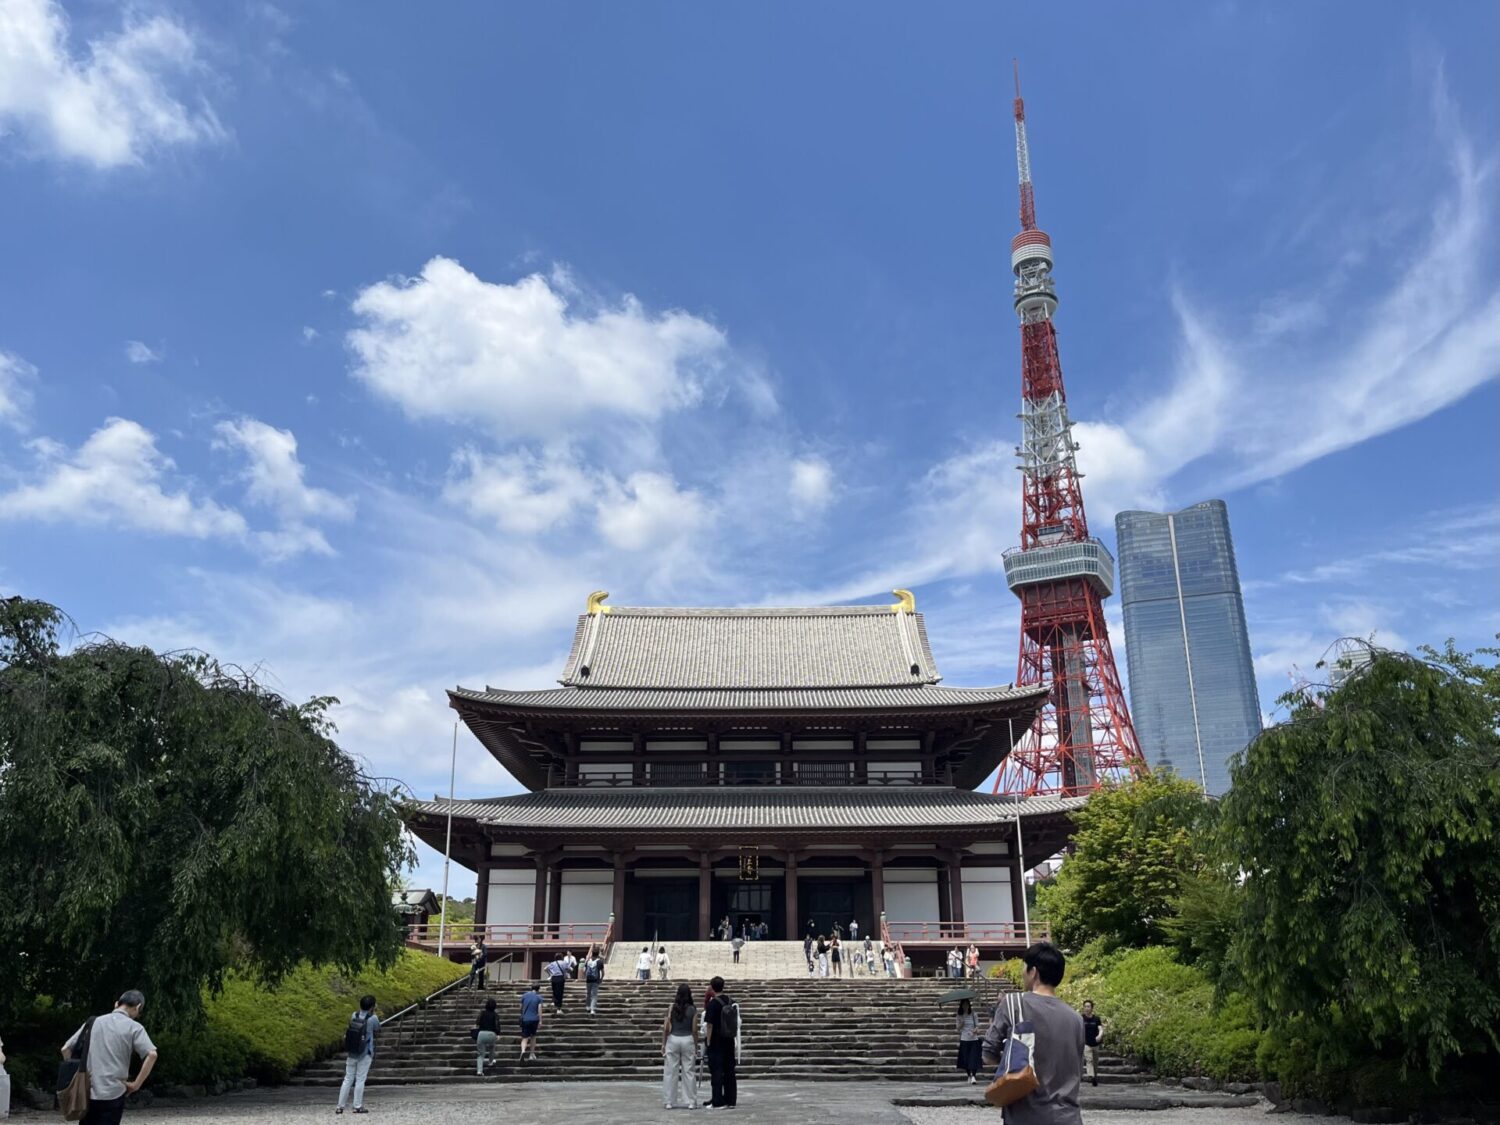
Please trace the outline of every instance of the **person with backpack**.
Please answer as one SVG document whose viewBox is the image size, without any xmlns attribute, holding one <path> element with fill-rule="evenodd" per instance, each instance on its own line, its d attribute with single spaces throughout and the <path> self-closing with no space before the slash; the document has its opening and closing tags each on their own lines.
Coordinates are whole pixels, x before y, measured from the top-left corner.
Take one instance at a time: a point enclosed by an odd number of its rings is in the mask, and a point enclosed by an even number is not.
<svg viewBox="0 0 1500 1125">
<path fill-rule="evenodd" d="M 669 979 L 669 973 L 671 961 L 665 946 L 661 946 L 656 959 L 656 966 L 661 980 L 666 981 Z"/>
<path fill-rule="evenodd" d="M 523 993 L 520 1002 L 520 1061 L 536 1059 L 535 1043 L 542 1021 L 543 998 L 537 985 L 533 983 L 529 990 Z"/>
<path fill-rule="evenodd" d="M 118 1125 L 122 1118 L 127 1096 L 136 1092 L 143 1086 L 158 1058 L 157 1049 L 138 1020 L 146 1000 L 140 991 L 128 990 L 122 994 L 111 1012 L 88 1020 L 62 1046 L 64 1060 L 77 1060 L 88 1073 L 88 1108 L 82 1119 L 94 1125 Z M 132 1054 L 143 1060 L 136 1079 L 128 1080 Z"/>
<path fill-rule="evenodd" d="M 723 978 L 715 976 L 710 983 L 715 993 L 706 1013 L 707 1056 L 711 1075 L 711 1108 L 733 1108 L 737 1102 L 737 1068 L 740 1028 L 740 1007 L 727 992 Z"/>
<path fill-rule="evenodd" d="M 491 999 L 486 1001 L 484 1008 L 478 1014 L 475 1033 L 477 1074 L 482 1077 L 486 1066 L 495 1057 L 499 1026 L 496 1001 Z"/>
<path fill-rule="evenodd" d="M 605 974 L 605 962 L 596 945 L 590 949 L 583 965 L 583 969 L 586 991 L 586 1009 L 589 1015 L 596 1016 L 598 999 L 601 984 Z"/>
<path fill-rule="evenodd" d="M 346 1054 L 346 1069 L 334 1113 L 342 1114 L 349 1099 L 352 1087 L 354 1113 L 363 1114 L 367 1112 L 363 1104 L 365 1084 L 375 1053 L 375 1037 L 381 1022 L 375 1012 L 376 996 L 367 994 L 360 999 L 359 1008 L 351 1015 L 344 1037 L 344 1047 Z"/>
<path fill-rule="evenodd" d="M 690 985 L 682 982 L 677 990 L 675 998 L 662 1023 L 663 1086 L 664 1108 L 669 1110 L 677 1107 L 679 1093 L 685 1093 L 689 1108 L 698 1109 L 697 1081 L 694 1068 L 699 1042 L 699 1026 Z"/>
<path fill-rule="evenodd" d="M 565 993 L 565 987 L 569 972 L 569 967 L 566 955 L 559 953 L 557 958 L 547 964 L 544 969 L 550 980 L 554 1010 L 554 1014 L 562 1015 Z"/>
<path fill-rule="evenodd" d="M 1006 1105 L 1006 1075 L 997 1075 L 985 1098 L 1004 1107 L 1004 1125 L 1083 1125 L 1079 1099 L 1085 1041 L 1084 1019 L 1054 992 L 1064 977 L 1065 957 L 1057 946 L 1045 941 L 1033 944 L 1022 956 L 1026 991 L 997 1006 L 982 1045 L 983 1063 L 992 1070 L 1007 1064 L 1007 1041 L 1016 1034 L 1018 1043 L 1028 1048 L 1027 1064 L 1034 1076 L 1029 1092 Z"/>
<path fill-rule="evenodd" d="M 485 986 L 484 972 L 487 961 L 487 953 L 482 938 L 476 938 L 470 948 L 470 972 L 468 982 L 469 990 L 483 990 Z"/>
</svg>

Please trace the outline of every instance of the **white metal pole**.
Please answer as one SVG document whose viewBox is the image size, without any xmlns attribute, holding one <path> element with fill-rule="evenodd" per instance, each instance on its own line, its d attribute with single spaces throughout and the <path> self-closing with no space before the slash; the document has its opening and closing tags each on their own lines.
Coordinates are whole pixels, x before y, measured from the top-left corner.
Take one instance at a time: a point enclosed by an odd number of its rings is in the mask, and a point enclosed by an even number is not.
<svg viewBox="0 0 1500 1125">
<path fill-rule="evenodd" d="M 445 857 L 442 905 L 441 909 L 438 948 L 438 956 L 443 956 L 446 928 L 446 909 L 448 901 L 449 873 L 451 858 L 452 813 L 455 788 L 456 766 L 456 748 L 458 733 L 458 723 L 454 722 L 452 748 L 450 763 L 450 788 L 445 845 Z"/>
<path fill-rule="evenodd" d="M 1020 802 L 1018 798 L 1015 808 L 1016 834 L 1016 842 L 1018 858 L 1018 873 L 1021 883 L 1020 887 L 1024 929 L 1027 945 L 1031 946 L 1031 935 L 1029 919 L 1029 907 L 1026 894 L 1026 889 L 1024 851 L 1022 840 L 1020 808 Z"/>
</svg>

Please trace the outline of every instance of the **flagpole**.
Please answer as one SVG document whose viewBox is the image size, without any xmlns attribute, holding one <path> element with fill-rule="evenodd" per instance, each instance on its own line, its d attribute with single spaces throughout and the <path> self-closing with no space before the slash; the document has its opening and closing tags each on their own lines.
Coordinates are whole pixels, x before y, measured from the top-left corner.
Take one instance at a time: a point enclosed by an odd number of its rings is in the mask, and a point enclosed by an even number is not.
<svg viewBox="0 0 1500 1125">
<path fill-rule="evenodd" d="M 452 751 L 450 763 L 450 787 L 445 844 L 445 856 L 442 903 L 437 956 L 443 956 L 446 927 L 446 910 L 448 902 L 449 872 L 451 857 L 451 842 L 456 770 L 456 749 L 458 733 L 458 724 L 455 720 L 453 730 Z"/>
<path fill-rule="evenodd" d="M 1031 934 L 1029 918 L 1029 905 L 1027 901 L 1025 875 L 1024 849 L 1022 842 L 1020 807 L 1019 798 L 1015 806 L 1016 842 L 1018 857 L 1018 874 L 1021 881 L 1021 899 L 1025 936 L 1028 948 L 1031 944 Z"/>
</svg>

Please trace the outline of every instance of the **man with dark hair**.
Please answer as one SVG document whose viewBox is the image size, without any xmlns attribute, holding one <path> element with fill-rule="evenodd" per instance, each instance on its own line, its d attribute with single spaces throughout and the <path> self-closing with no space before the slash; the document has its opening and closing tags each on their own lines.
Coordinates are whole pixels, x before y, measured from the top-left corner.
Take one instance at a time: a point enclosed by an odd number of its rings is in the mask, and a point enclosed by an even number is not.
<svg viewBox="0 0 1500 1125">
<path fill-rule="evenodd" d="M 1098 1087 L 1097 1063 L 1099 1047 L 1103 1031 L 1103 1022 L 1095 1013 L 1094 1004 L 1091 999 L 1084 1002 L 1082 1012 L 1085 1034 L 1084 1058 L 1085 1066 L 1085 1076 L 1091 1080 L 1093 1086 Z"/>
<path fill-rule="evenodd" d="M 733 1108 L 737 1103 L 737 1083 L 736 1072 L 739 1032 L 739 1006 L 727 992 L 723 977 L 715 976 L 709 984 L 714 994 L 707 1008 L 705 1019 L 707 1038 L 706 1053 L 711 1073 L 711 1102 L 709 1108 Z"/>
<path fill-rule="evenodd" d="M 1003 1108 L 1005 1125 L 1083 1125 L 1078 1099 L 1081 1078 L 1084 1037 L 1083 1019 L 1054 992 L 1064 977 L 1065 957 L 1055 945 L 1046 941 L 1034 944 L 1023 953 L 1025 993 L 1021 998 L 1021 1022 L 1030 1024 L 1035 1037 L 1032 1064 L 1038 1085 L 1031 1094 Z M 1013 1030 L 1004 1004 L 999 1005 L 984 1039 L 982 1051 L 985 1064 L 992 1070 L 1002 1063 L 1006 1041 Z"/>
<path fill-rule="evenodd" d="M 345 1032 L 346 1070 L 337 1101 L 335 1113 L 342 1114 L 352 1089 L 354 1114 L 363 1114 L 367 1112 L 363 1104 L 364 1089 L 375 1051 L 375 1034 L 381 1023 L 375 1012 L 376 1000 L 374 994 L 361 996 L 359 1009 L 352 1014 Z"/>
<path fill-rule="evenodd" d="M 156 1047 L 138 1020 L 146 1001 L 141 991 L 131 989 L 122 994 L 111 1012 L 88 1021 L 75 1032 L 62 1047 L 63 1059 L 69 1059 L 82 1038 L 87 1037 L 86 1065 L 89 1075 L 89 1105 L 81 1120 L 86 1125 L 117 1125 L 122 1119 L 126 1097 L 140 1090 L 153 1068 L 158 1056 Z M 140 1070 L 133 1082 L 128 1079 L 132 1054 L 143 1058 Z"/>
</svg>

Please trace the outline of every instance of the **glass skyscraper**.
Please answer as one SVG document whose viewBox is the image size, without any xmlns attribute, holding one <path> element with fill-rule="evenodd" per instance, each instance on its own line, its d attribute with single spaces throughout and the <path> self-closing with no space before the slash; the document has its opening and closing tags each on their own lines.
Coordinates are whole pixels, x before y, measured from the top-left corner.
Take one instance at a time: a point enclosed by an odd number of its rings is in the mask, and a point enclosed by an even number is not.
<svg viewBox="0 0 1500 1125">
<path fill-rule="evenodd" d="M 1229 786 L 1227 759 L 1244 748 L 1261 729 L 1259 702 L 1226 506 L 1221 500 L 1210 500 L 1173 513 L 1125 511 L 1115 517 L 1132 717 L 1143 754 L 1151 766 L 1169 764 L 1178 774 L 1201 782 L 1208 793 L 1221 796 Z"/>
</svg>

